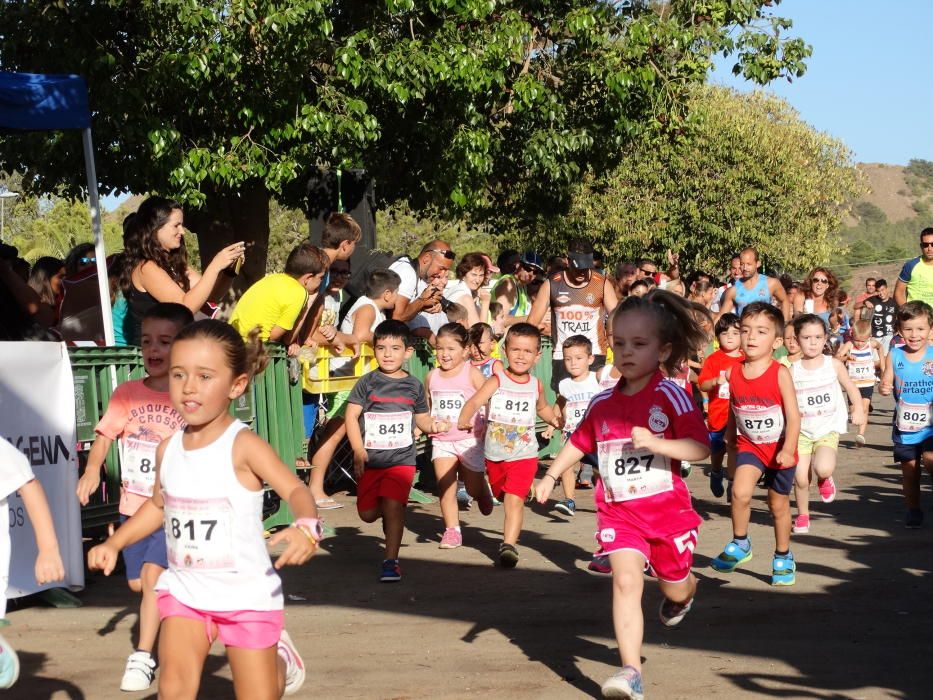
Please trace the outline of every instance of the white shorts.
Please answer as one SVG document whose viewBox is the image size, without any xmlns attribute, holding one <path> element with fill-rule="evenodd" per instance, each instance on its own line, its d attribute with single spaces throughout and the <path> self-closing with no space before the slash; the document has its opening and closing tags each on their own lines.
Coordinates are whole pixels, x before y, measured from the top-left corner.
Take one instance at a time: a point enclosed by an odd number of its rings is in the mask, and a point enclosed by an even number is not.
<svg viewBox="0 0 933 700">
<path fill-rule="evenodd" d="M 474 437 L 453 441 L 445 441 L 433 440 L 432 460 L 443 458 L 457 458 L 465 468 L 471 471 L 481 473 L 485 472 L 485 458 L 483 444 Z"/>
<path fill-rule="evenodd" d="M 890 351 L 890 344 L 893 338 L 893 335 L 887 335 L 879 338 L 875 338 L 881 346 L 883 351 L 883 357 L 887 357 Z"/>
</svg>

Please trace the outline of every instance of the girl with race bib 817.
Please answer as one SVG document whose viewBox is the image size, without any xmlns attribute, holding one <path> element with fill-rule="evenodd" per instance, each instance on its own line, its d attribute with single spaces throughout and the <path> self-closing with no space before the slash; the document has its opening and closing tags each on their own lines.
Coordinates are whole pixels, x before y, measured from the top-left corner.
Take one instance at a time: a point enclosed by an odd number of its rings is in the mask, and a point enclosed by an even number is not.
<svg viewBox="0 0 933 700">
<path fill-rule="evenodd" d="M 315 552 L 323 532 L 309 489 L 283 464 L 271 446 L 229 413 L 230 403 L 247 391 L 250 378 L 262 370 L 266 361 L 257 332 L 251 333 L 249 350 L 233 327 L 220 321 L 203 320 L 184 327 L 175 338 L 170 352 L 169 391 L 173 406 L 188 426 L 160 443 L 156 451 L 156 478 L 151 497 L 110 539 L 88 552 L 88 566 L 109 575 L 114 569 L 119 551 L 164 527 L 169 567 L 156 582 L 161 623 L 159 697 L 196 697 L 205 660 L 216 637 L 225 644 L 232 671 L 235 695 L 239 698 L 271 699 L 296 692 L 305 678 L 303 663 L 284 629 L 282 583 L 276 571 L 284 565 L 303 565 Z M 262 515 L 264 482 L 285 500 L 296 517 L 293 525 L 272 536 L 267 545 L 286 544 L 273 566 L 265 542 Z"/>
<path fill-rule="evenodd" d="M 613 580 L 612 616 L 623 668 L 602 685 L 603 696 L 644 699 L 641 671 L 643 571 L 648 570 L 658 578 L 664 598 L 659 612 L 662 623 L 669 627 L 679 624 L 692 606 L 697 581 L 691 570 L 700 518 L 693 509 L 690 493 L 681 476 L 681 461 L 700 461 L 710 454 L 708 433 L 701 413 L 683 388 L 666 378 L 707 340 L 687 301 L 669 292 L 656 290 L 643 297 L 629 297 L 614 311 L 612 323 L 613 362 L 622 375 L 616 387 L 595 395 L 586 414 L 535 489 L 538 502 L 545 504 L 558 478 L 589 452 L 597 454 L 600 477 L 595 493 L 598 536 L 602 551 L 610 557 Z"/>
<path fill-rule="evenodd" d="M 897 313 L 898 332 L 906 344 L 892 349 L 886 363 L 880 390 L 883 395 L 895 394 L 896 406 L 892 435 L 894 446 L 894 459 L 902 464 L 902 486 L 907 509 L 905 526 L 912 529 L 921 527 L 924 514 L 919 505 L 921 465 L 933 473 L 933 377 L 933 348 L 930 344 L 933 325 L 933 308 L 924 302 L 913 300 L 900 307 Z"/>
<path fill-rule="evenodd" d="M 486 382 L 482 372 L 467 361 L 468 333 L 459 323 L 448 323 L 437 331 L 435 349 L 439 367 L 431 370 L 425 380 L 432 417 L 450 424 L 450 429 L 432 436 L 433 451 L 432 455 L 437 481 L 437 487 L 445 530 L 439 545 L 441 549 L 453 549 L 463 544 L 459 520 L 459 509 L 456 497 L 458 470 L 468 494 L 477 500 L 482 515 L 489 515 L 493 508 L 492 495 L 485 481 L 485 459 L 482 441 L 485 417 L 483 412 L 477 412 L 472 432 L 461 430 L 455 425 L 461 410 L 468 399 Z"/>
</svg>

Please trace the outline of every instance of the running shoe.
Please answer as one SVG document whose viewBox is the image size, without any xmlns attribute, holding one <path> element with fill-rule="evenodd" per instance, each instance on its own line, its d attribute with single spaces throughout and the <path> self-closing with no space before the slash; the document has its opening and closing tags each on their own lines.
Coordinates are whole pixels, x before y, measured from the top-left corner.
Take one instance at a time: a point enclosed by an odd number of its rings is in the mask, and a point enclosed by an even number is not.
<svg viewBox="0 0 933 700">
<path fill-rule="evenodd" d="M 602 684 L 601 691 L 604 698 L 614 698 L 628 700 L 644 700 L 644 694 L 641 675 L 639 671 L 630 666 L 626 666 L 613 675 Z"/>
<path fill-rule="evenodd" d="M 462 546 L 462 533 L 455 528 L 446 528 L 439 545 L 439 548 L 444 549 L 453 549 Z"/>
<path fill-rule="evenodd" d="M 692 598 L 685 604 L 676 603 L 664 597 L 659 608 L 659 616 L 662 623 L 668 627 L 675 627 L 680 623 L 691 609 L 694 599 Z"/>
<path fill-rule="evenodd" d="M 795 584 L 796 578 L 796 564 L 792 553 L 789 552 L 785 555 L 781 555 L 775 554 L 772 561 L 772 586 L 791 586 Z"/>
<path fill-rule="evenodd" d="M 919 509 L 909 509 L 906 514 L 905 519 L 905 527 L 909 529 L 918 529 L 922 526 L 924 518 L 923 510 Z"/>
<path fill-rule="evenodd" d="M 156 668 L 156 663 L 150 652 L 142 651 L 134 651 L 128 658 L 120 687 L 121 691 L 130 692 L 136 692 L 146 690 L 151 686 Z"/>
<path fill-rule="evenodd" d="M 399 562 L 397 559 L 387 559 L 382 562 L 381 568 L 380 581 L 383 582 L 400 582 L 402 577 Z"/>
<path fill-rule="evenodd" d="M 805 534 L 810 532 L 810 515 L 799 514 L 796 518 L 793 525 L 793 533 L 798 534 Z"/>
<path fill-rule="evenodd" d="M 456 496 L 458 502 L 464 509 L 469 510 L 472 506 L 473 499 L 472 499 L 463 486 L 460 486 L 457 491 Z"/>
<path fill-rule="evenodd" d="M 742 546 L 733 540 L 726 545 L 723 552 L 711 561 L 711 566 L 716 570 L 723 573 L 731 573 L 740 565 L 749 561 L 753 558 L 750 541 L 747 548 Z"/>
<path fill-rule="evenodd" d="M 499 548 L 499 563 L 502 568 L 514 568 L 517 564 L 519 560 L 519 554 L 517 549 L 514 545 L 506 543 L 502 543 Z"/>
<path fill-rule="evenodd" d="M 683 460 L 685 461 L 681 461 L 681 477 L 685 479 L 689 476 L 692 471 L 692 465 L 690 462 Z"/>
<path fill-rule="evenodd" d="M 16 682 L 19 676 L 20 666 L 17 653 L 0 634 L 0 689 L 7 689 L 12 687 Z"/>
<path fill-rule="evenodd" d="M 487 516 L 491 514 L 494 508 L 495 500 L 488 485 L 484 483 L 483 487 L 483 491 L 480 497 L 476 499 L 481 513 L 482 515 Z"/>
<path fill-rule="evenodd" d="M 303 661 L 296 648 L 287 631 L 283 629 L 280 636 L 277 646 L 277 653 L 285 662 L 286 666 L 284 695 L 291 695 L 297 692 L 302 686 L 305 680 L 306 673 Z"/>
<path fill-rule="evenodd" d="M 590 571 L 601 574 L 611 574 L 612 572 L 609 556 L 604 554 L 594 554 L 587 568 Z"/>
<path fill-rule="evenodd" d="M 830 503 L 834 501 L 836 497 L 836 486 L 832 477 L 831 476 L 826 479 L 818 479 L 818 488 L 821 498 L 824 503 Z"/>
<path fill-rule="evenodd" d="M 855 439 L 855 445 L 857 449 L 866 445 L 866 440 L 865 436 L 860 434 L 856 434 Z"/>
<path fill-rule="evenodd" d="M 572 499 L 566 499 L 560 501 L 554 506 L 557 511 L 568 516 L 574 516 L 575 512 L 575 501 Z"/>
<path fill-rule="evenodd" d="M 709 481 L 710 489 L 713 495 L 718 498 L 723 496 L 725 492 L 725 487 L 723 481 L 723 471 L 720 469 L 719 471 L 711 470 L 709 474 Z"/>
</svg>

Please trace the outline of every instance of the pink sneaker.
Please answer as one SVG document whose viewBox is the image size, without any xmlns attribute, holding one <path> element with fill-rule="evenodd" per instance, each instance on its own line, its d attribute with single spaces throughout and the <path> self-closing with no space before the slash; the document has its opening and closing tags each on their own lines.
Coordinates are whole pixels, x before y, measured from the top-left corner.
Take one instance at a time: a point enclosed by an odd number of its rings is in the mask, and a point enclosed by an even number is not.
<svg viewBox="0 0 933 700">
<path fill-rule="evenodd" d="M 796 534 L 805 534 L 809 532 L 810 528 L 810 519 L 809 515 L 801 515 L 796 516 L 793 527 L 793 532 Z"/>
<path fill-rule="evenodd" d="M 447 528 L 444 533 L 440 542 L 439 548 L 444 549 L 451 549 L 459 547 L 462 545 L 462 534 L 454 528 Z"/>
<path fill-rule="evenodd" d="M 828 477 L 827 479 L 822 479 L 818 480 L 818 488 L 821 498 L 824 503 L 830 503 L 834 501 L 836 497 L 836 486 L 832 477 Z"/>
</svg>

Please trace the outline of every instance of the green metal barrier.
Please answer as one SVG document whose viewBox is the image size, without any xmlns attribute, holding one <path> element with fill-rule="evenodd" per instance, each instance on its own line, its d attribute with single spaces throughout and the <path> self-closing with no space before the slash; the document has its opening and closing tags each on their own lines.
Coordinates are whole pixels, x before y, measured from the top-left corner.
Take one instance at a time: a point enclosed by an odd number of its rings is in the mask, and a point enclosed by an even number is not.
<svg viewBox="0 0 933 700">
<path fill-rule="evenodd" d="M 305 453 L 300 377 L 295 363 L 281 346 L 267 345 L 270 361 L 263 373 L 254 378 L 249 390 L 231 405 L 231 413 L 248 425 L 272 446 L 285 464 L 294 471 Z M 132 347 L 118 348 L 69 348 L 75 386 L 76 424 L 81 468 L 95 437 L 94 429 L 107 407 L 115 386 L 129 380 L 143 378 L 145 374 L 140 349 Z M 119 521 L 120 466 L 118 449 L 115 442 L 106 457 L 106 471 L 100 490 L 82 510 L 82 526 L 85 531 L 102 527 Z M 264 522 L 267 529 L 290 523 L 293 516 L 286 504 L 273 492 L 267 491 L 264 512 L 267 516 Z"/>
</svg>

